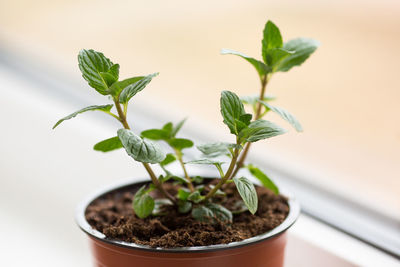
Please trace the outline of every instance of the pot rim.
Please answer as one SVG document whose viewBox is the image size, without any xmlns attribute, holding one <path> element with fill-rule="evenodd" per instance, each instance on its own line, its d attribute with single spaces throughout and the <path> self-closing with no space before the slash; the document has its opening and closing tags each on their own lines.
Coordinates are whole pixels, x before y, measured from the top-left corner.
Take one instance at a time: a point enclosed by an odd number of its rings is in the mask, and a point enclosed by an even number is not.
<svg viewBox="0 0 400 267">
<path fill-rule="evenodd" d="M 151 252 L 168 253 L 182 253 L 205 252 L 209 252 L 237 248 L 253 244 L 267 240 L 277 236 L 283 233 L 292 226 L 297 219 L 300 213 L 300 206 L 299 202 L 291 192 L 286 190 L 281 190 L 280 193 L 288 198 L 289 213 L 285 220 L 279 225 L 273 229 L 265 233 L 240 241 L 233 242 L 226 244 L 221 244 L 205 246 L 170 248 L 153 247 L 127 242 L 110 239 L 107 239 L 105 235 L 92 227 L 90 225 L 86 220 L 85 215 L 86 208 L 97 198 L 109 192 L 125 187 L 133 185 L 138 183 L 149 182 L 148 179 L 136 179 L 133 182 L 131 178 L 128 180 L 123 180 L 111 185 L 104 186 L 91 194 L 78 204 L 75 215 L 76 222 L 81 229 L 82 230 L 91 237 L 109 244 L 130 249 L 134 249 Z"/>
</svg>

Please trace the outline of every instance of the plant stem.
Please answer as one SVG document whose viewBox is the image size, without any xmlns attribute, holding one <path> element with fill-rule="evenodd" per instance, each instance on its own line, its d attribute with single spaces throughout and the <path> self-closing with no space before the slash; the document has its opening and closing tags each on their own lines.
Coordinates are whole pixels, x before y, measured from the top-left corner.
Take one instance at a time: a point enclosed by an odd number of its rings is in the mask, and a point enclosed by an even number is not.
<svg viewBox="0 0 400 267">
<path fill-rule="evenodd" d="M 237 173 L 243 166 L 251 145 L 251 142 L 248 142 L 245 146 L 243 150 L 243 152 L 240 157 L 236 164 L 235 170 L 233 172 L 232 177 L 234 177 Z M 266 88 L 267 85 L 269 80 L 268 77 L 268 75 L 264 75 L 266 76 L 261 80 L 261 90 L 259 98 L 260 102 L 261 101 L 264 99 Z M 263 116 L 261 116 L 262 105 L 259 101 L 257 105 L 257 110 L 255 114 L 255 120 L 256 120 Z"/>
<path fill-rule="evenodd" d="M 227 171 L 223 177 L 215 187 L 206 195 L 204 200 L 202 201 L 206 201 L 212 197 L 217 191 L 219 189 L 225 184 L 227 180 L 231 179 L 235 165 L 237 161 L 238 155 L 239 157 L 240 152 L 238 148 L 235 148 L 233 157 L 232 158 L 230 165 Z"/>
<path fill-rule="evenodd" d="M 174 204 L 176 203 L 176 199 L 166 191 L 165 190 L 162 185 L 158 180 L 154 172 L 151 167 L 148 163 L 142 163 L 151 178 L 151 179 L 153 183 L 160 192 L 166 197 L 171 200 Z M 115 106 L 117 110 L 119 117 L 120 122 L 121 122 L 125 129 L 130 129 L 130 127 L 126 119 L 126 116 L 122 109 L 118 99 L 114 99 Z"/>
<path fill-rule="evenodd" d="M 182 154 L 180 150 L 175 149 L 175 153 L 177 157 L 178 161 L 179 161 L 184 173 L 186 179 L 188 183 L 188 187 L 191 192 L 194 192 L 195 190 L 193 185 L 192 182 L 191 178 L 189 176 L 184 163 L 182 158 Z"/>
</svg>

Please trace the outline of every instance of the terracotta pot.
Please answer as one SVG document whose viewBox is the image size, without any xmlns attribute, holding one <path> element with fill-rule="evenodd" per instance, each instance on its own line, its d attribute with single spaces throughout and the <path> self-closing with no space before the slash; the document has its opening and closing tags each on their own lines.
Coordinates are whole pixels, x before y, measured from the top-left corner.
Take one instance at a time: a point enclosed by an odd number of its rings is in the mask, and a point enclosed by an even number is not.
<svg viewBox="0 0 400 267">
<path fill-rule="evenodd" d="M 289 205 L 290 211 L 287 217 L 281 225 L 266 233 L 242 241 L 225 244 L 205 246 L 178 248 L 153 248 L 141 245 L 108 239 L 101 233 L 90 226 L 85 218 L 85 210 L 90 203 L 97 198 L 109 192 L 118 190 L 125 187 L 132 187 L 133 185 L 138 188 L 149 181 L 148 180 L 135 183 L 131 182 L 118 184 L 99 191 L 88 198 L 79 205 L 76 214 L 76 219 L 79 226 L 84 232 L 88 234 L 94 259 L 94 266 L 101 267 L 222 267 L 226 266 L 233 267 L 283 267 L 284 255 L 286 240 L 286 231 L 296 220 L 300 212 L 300 207 L 298 201 L 294 198 L 289 196 Z"/>
</svg>

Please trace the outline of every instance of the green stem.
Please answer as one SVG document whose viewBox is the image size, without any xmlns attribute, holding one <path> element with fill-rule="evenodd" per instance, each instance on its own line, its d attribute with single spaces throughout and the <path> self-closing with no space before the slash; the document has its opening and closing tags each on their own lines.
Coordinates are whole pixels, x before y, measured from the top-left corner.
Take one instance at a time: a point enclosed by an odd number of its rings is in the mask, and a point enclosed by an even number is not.
<svg viewBox="0 0 400 267">
<path fill-rule="evenodd" d="M 205 197 L 204 202 L 211 198 L 229 179 L 231 179 L 235 166 L 238 157 L 240 153 L 240 152 L 239 148 L 235 148 L 233 156 L 229 167 L 227 171 L 223 177 L 219 182 Z"/>
<path fill-rule="evenodd" d="M 188 187 L 191 192 L 194 192 L 195 190 L 191 180 L 190 176 L 189 176 L 184 163 L 182 158 L 182 154 L 180 150 L 174 149 L 178 160 L 179 161 L 184 173 L 186 179 L 188 183 Z"/>
<path fill-rule="evenodd" d="M 176 199 L 166 191 L 165 190 L 162 185 L 158 180 L 154 172 L 151 167 L 148 163 L 142 163 L 149 175 L 153 183 L 160 192 L 174 203 L 176 203 Z M 119 117 L 120 122 L 121 122 L 125 129 L 130 129 L 130 127 L 126 119 L 126 115 L 122 110 L 121 106 L 118 99 L 114 99 L 115 106 L 117 110 Z"/>
<path fill-rule="evenodd" d="M 251 145 L 251 142 L 248 142 L 245 146 L 241 155 L 238 161 L 237 161 L 235 169 L 232 176 L 234 177 L 237 173 L 243 166 Z M 259 98 L 260 102 L 264 99 L 266 88 L 267 85 L 269 80 L 269 76 L 265 75 L 263 79 L 261 81 L 261 90 Z M 259 119 L 261 116 L 262 105 L 259 101 L 257 105 L 257 110 L 255 114 L 255 120 Z"/>
</svg>

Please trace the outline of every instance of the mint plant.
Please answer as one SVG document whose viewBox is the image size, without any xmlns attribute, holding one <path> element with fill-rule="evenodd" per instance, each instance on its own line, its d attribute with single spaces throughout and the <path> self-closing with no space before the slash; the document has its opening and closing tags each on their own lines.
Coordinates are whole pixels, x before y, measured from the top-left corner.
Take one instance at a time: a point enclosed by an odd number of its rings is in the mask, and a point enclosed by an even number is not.
<svg viewBox="0 0 400 267">
<path fill-rule="evenodd" d="M 275 98 L 266 95 L 266 86 L 275 72 L 286 72 L 294 67 L 302 64 L 317 48 L 319 44 L 316 40 L 303 38 L 294 39 L 284 43 L 279 28 L 269 20 L 264 27 L 262 46 L 262 60 L 258 60 L 238 52 L 224 49 L 221 53 L 236 55 L 246 60 L 256 69 L 260 82 L 260 91 L 258 95 L 240 97 L 230 91 L 222 91 L 220 101 L 220 108 L 224 123 L 234 137 L 232 142 L 219 142 L 197 145 L 197 149 L 202 153 L 202 157 L 191 161 L 185 161 L 185 151 L 193 147 L 194 142 L 186 138 L 176 137 L 184 124 L 185 119 L 176 123 L 168 122 L 160 128 L 155 128 L 136 133 L 131 128 L 127 119 L 128 106 L 133 97 L 147 86 L 158 73 L 154 73 L 146 76 L 138 76 L 120 80 L 119 75 L 119 64 L 115 64 L 101 53 L 93 50 L 80 50 L 78 57 L 79 66 L 83 77 L 96 91 L 112 100 L 113 104 L 95 105 L 81 109 L 61 119 L 54 125 L 53 129 L 61 123 L 87 111 L 101 111 L 118 120 L 124 128 L 118 129 L 116 135 L 94 145 L 94 150 L 107 152 L 122 148 L 136 161 L 141 163 L 148 173 L 151 183 L 140 188 L 135 194 L 132 205 L 136 215 L 140 218 L 163 215 L 163 206 L 172 205 L 181 213 L 190 213 L 196 220 L 212 223 L 218 221 L 231 222 L 234 214 L 248 211 L 255 215 L 258 205 L 258 197 L 253 183 L 246 177 L 237 175 L 239 170 L 244 168 L 264 186 L 279 195 L 279 190 L 272 180 L 259 168 L 251 164 L 244 163 L 252 143 L 284 134 L 286 130 L 274 123 L 263 118 L 271 112 L 275 113 L 288 123 L 298 132 L 302 132 L 302 126 L 296 118 L 284 109 L 270 104 Z M 203 177 L 189 175 L 186 165 L 197 164 L 214 165 L 219 174 L 219 180 L 215 185 L 203 184 Z M 228 183 L 234 183 L 242 199 L 235 210 L 228 210 L 216 200 L 226 197 L 223 186 Z M 180 165 L 183 175 L 171 173 L 167 166 L 176 162 Z M 174 196 L 165 189 L 165 185 L 168 181 L 176 184 L 178 193 Z M 164 198 L 154 199 L 149 193 L 154 190 L 158 190 Z M 156 175 L 151 164 L 158 164 L 164 173 Z M 166 152 L 158 142 L 164 142 L 169 148 Z M 244 104 L 250 106 L 253 112 L 247 114 Z"/>
</svg>

